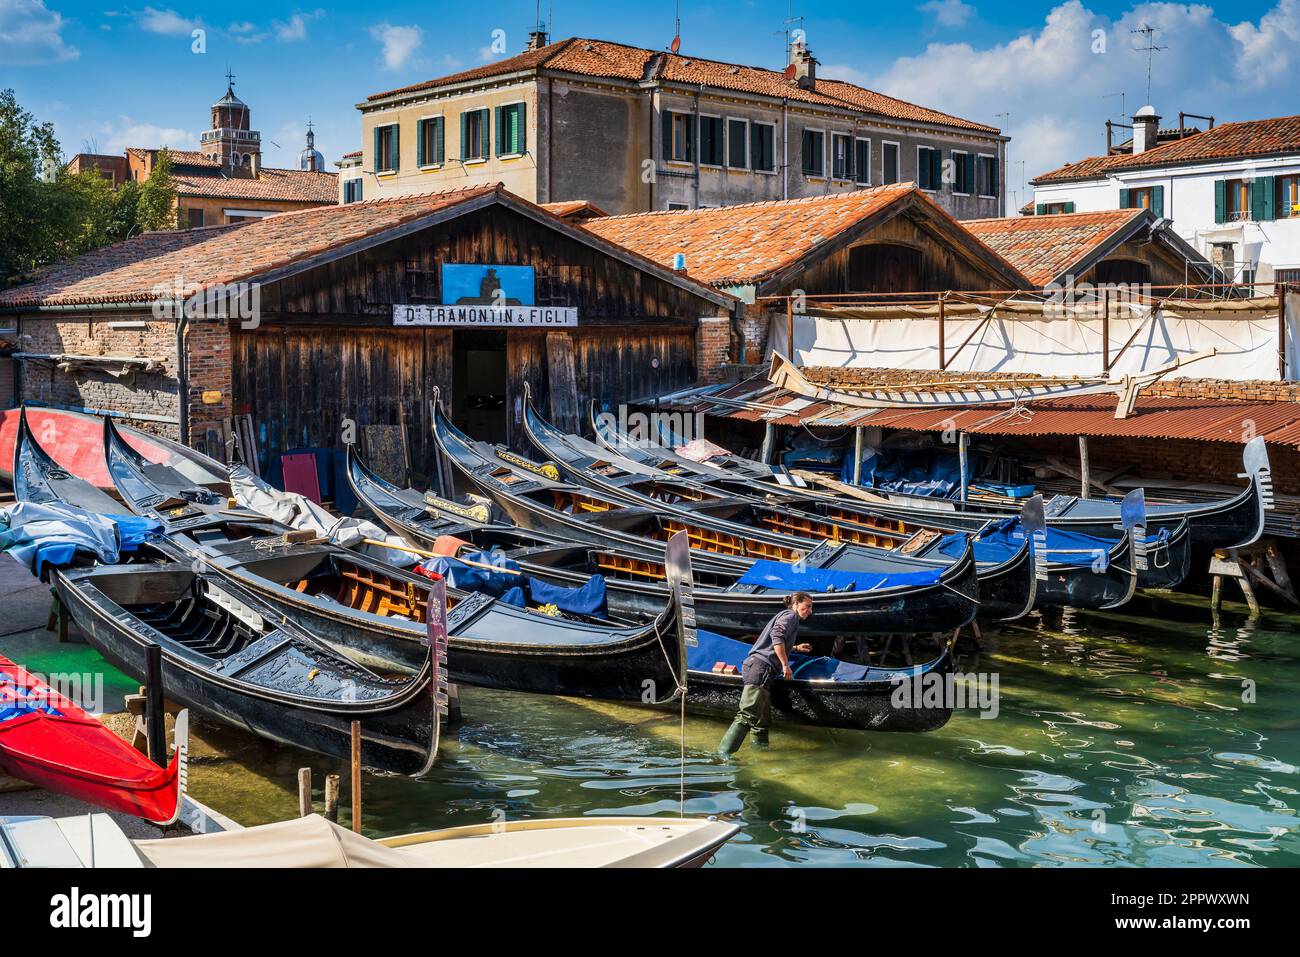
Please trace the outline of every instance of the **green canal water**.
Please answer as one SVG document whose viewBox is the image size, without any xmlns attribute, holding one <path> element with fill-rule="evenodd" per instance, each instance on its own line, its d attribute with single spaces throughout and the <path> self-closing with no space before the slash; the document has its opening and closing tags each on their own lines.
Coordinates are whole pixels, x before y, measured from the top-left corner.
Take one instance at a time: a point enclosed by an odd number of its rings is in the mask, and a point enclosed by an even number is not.
<svg viewBox="0 0 1300 957">
<path fill-rule="evenodd" d="M 726 723 L 688 715 L 682 769 L 678 716 L 633 707 L 468 689 L 463 694 L 464 724 L 448 733 L 437 769 L 424 780 L 367 777 L 364 790 L 363 829 L 373 836 L 487 821 L 502 813 L 509 819 L 593 815 L 651 815 L 676 813 L 684 770 L 687 815 L 717 815 L 741 823 L 742 833 L 718 854 L 717 864 L 729 866 L 1299 866 L 1300 857 L 1300 616 L 1270 614 L 1256 623 L 1230 611 L 1213 625 L 1202 598 L 1140 599 L 1126 615 L 1069 612 L 1050 625 L 1038 619 L 985 636 L 983 650 L 962 660 L 963 670 L 999 674 L 1000 702 L 996 719 L 959 712 L 943 730 L 925 735 L 879 734 L 777 726 L 770 752 L 745 749 L 731 762 L 710 755 Z M 226 757 L 198 757 L 190 777 L 195 796 L 248 825 L 296 814 L 296 769 L 313 766 L 318 795 L 330 762 L 207 726 L 203 733 Z"/>
</svg>

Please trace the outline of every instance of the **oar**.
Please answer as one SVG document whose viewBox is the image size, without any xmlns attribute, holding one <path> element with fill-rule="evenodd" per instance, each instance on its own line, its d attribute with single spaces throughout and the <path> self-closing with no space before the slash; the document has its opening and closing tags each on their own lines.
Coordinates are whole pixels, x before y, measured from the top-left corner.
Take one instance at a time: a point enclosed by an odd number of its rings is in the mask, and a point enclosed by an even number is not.
<svg viewBox="0 0 1300 957">
<path fill-rule="evenodd" d="M 519 576 L 524 573 L 519 571 L 469 560 L 452 556 L 445 556 L 411 547 L 394 545 L 379 540 L 364 539 L 363 544 L 412 554 L 426 558 L 452 557 L 457 561 L 469 566 L 502 573 Z"/>
</svg>

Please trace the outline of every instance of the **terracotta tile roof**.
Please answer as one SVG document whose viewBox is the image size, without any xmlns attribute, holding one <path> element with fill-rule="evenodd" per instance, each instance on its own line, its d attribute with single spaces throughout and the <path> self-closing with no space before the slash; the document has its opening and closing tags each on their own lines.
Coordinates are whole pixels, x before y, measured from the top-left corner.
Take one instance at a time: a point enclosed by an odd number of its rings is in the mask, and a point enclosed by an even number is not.
<svg viewBox="0 0 1300 957">
<path fill-rule="evenodd" d="M 1045 285 L 1069 273 L 1090 254 L 1145 213 L 1143 209 L 1121 209 L 1105 211 L 1055 215 L 1025 216 L 962 221 L 963 226 L 1019 269 L 1036 285 Z"/>
<path fill-rule="evenodd" d="M 160 285 L 170 292 L 179 280 L 187 295 L 214 285 L 249 280 L 310 257 L 381 234 L 415 220 L 491 194 L 521 208 L 545 211 L 494 183 L 424 194 L 305 209 L 240 223 L 187 230 L 147 233 L 57 265 L 35 282 L 0 292 L 0 309 L 44 305 L 91 305 L 151 301 Z M 726 304 L 734 300 L 690 277 L 678 275 L 675 279 L 701 296 Z M 637 268 L 663 268 L 635 251 L 618 248 L 610 250 Z"/>
<path fill-rule="evenodd" d="M 363 150 L 357 150 L 352 152 L 346 153 L 341 156 L 341 159 L 349 159 L 363 156 Z"/>
<path fill-rule="evenodd" d="M 178 196 L 187 196 L 255 200 L 291 201 L 334 204 L 338 202 L 337 174 L 323 171 L 308 171 L 262 168 L 256 178 L 229 177 L 218 175 L 174 173 Z"/>
<path fill-rule="evenodd" d="M 921 194 L 912 183 L 903 183 L 844 193 L 786 201 L 764 202 L 689 211 L 653 212 L 593 219 L 583 224 L 583 228 L 671 268 L 675 253 L 685 253 L 689 277 L 717 287 L 757 284 L 805 256 L 813 248 L 904 197 Z"/>
<path fill-rule="evenodd" d="M 697 58 L 599 40 L 572 38 L 477 68 L 368 97 L 368 101 L 513 73 L 542 69 L 594 77 L 638 81 L 649 77 L 693 86 L 702 84 L 721 89 L 789 99 L 829 108 L 844 109 L 891 118 L 932 123 L 996 135 L 998 129 L 880 94 L 844 81 L 818 78 L 815 89 L 805 90 L 787 80 L 781 71 Z"/>
<path fill-rule="evenodd" d="M 170 291 L 179 279 L 188 294 L 215 284 L 237 282 L 345 244 L 383 232 L 410 221 L 496 191 L 497 186 L 483 186 L 443 192 L 296 211 L 242 223 L 186 230 L 146 233 L 59 264 L 38 281 L 0 292 L 0 307 L 138 302 L 152 300 L 159 285 Z"/>
<path fill-rule="evenodd" d="M 1104 173 L 1215 160 L 1232 159 L 1300 152 L 1300 115 L 1223 124 L 1200 133 L 1160 145 L 1143 153 L 1096 157 L 1062 167 L 1035 178 L 1032 183 L 1099 177 Z"/>
<path fill-rule="evenodd" d="M 188 166 L 219 169 L 221 165 L 218 161 L 212 159 L 197 151 L 182 150 L 167 148 L 173 166 Z M 139 157 L 151 156 L 160 150 L 151 148 L 127 147 L 126 152 Z"/>
<path fill-rule="evenodd" d="M 561 218 L 568 218 L 580 214 L 582 218 L 601 218 L 610 215 L 604 210 L 587 200 L 573 200 L 542 204 L 542 208 Z"/>
</svg>

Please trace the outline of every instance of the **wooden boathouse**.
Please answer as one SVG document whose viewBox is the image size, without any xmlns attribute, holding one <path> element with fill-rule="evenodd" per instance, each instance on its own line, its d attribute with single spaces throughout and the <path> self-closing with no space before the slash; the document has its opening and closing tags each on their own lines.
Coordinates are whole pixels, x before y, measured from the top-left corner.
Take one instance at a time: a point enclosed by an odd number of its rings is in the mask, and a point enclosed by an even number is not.
<svg viewBox="0 0 1300 957">
<path fill-rule="evenodd" d="M 312 210 L 227 226 L 147 234 L 62 264 L 38 282 L 0 293 L 0 324 L 16 329 L 19 400 L 36 405 L 114 414 L 130 425 L 165 434 L 223 459 L 238 440 L 256 451 L 263 469 L 292 449 L 340 449 L 347 438 L 363 442 L 366 429 L 400 427 L 399 447 L 414 477 L 432 475 L 429 399 L 439 392 L 457 423 L 478 438 L 520 444 L 524 385 L 555 421 L 574 427 L 592 396 L 615 402 L 678 390 L 696 383 L 700 361 L 714 362 L 740 314 L 738 299 L 616 245 L 506 191 L 497 185 Z"/>
</svg>

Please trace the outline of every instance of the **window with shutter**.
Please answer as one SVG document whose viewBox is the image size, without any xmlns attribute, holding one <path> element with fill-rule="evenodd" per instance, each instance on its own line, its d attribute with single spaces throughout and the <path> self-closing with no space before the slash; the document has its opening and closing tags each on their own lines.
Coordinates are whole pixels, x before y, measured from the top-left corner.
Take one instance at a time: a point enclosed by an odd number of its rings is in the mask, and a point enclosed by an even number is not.
<svg viewBox="0 0 1300 957">
<path fill-rule="evenodd" d="M 917 155 L 918 185 L 923 189 L 929 191 L 937 191 L 941 188 L 942 178 L 942 153 L 937 149 L 926 147 L 917 147 Z"/>
<path fill-rule="evenodd" d="M 1126 188 L 1121 188 L 1119 191 L 1119 208 L 1123 209 L 1132 208 L 1131 195 L 1130 189 Z"/>
<path fill-rule="evenodd" d="M 804 129 L 802 140 L 802 170 L 805 175 L 814 176 L 822 176 L 825 172 L 825 147 L 824 132 Z"/>
<path fill-rule="evenodd" d="M 522 103 L 504 105 L 497 108 L 497 156 L 511 156 L 522 155 L 526 150 L 525 127 L 525 113 L 526 105 Z"/>
<path fill-rule="evenodd" d="M 700 161 L 701 165 L 721 167 L 724 163 L 724 125 L 721 117 L 713 116 L 700 116 Z"/>
<path fill-rule="evenodd" d="M 972 193 L 972 187 L 968 164 L 971 157 L 967 152 L 954 150 L 951 154 L 953 165 L 953 175 L 952 192 L 965 195 Z"/>
<path fill-rule="evenodd" d="M 694 147 L 695 117 L 691 114 L 668 111 L 664 113 L 665 159 L 676 162 L 694 162 Z"/>
<path fill-rule="evenodd" d="M 751 146 L 751 168 L 756 171 L 767 172 L 775 172 L 775 155 L 774 151 L 775 133 L 775 126 L 771 124 L 757 123 L 752 123 L 750 128 Z"/>
<path fill-rule="evenodd" d="M 374 137 L 375 173 L 381 173 L 392 172 L 398 170 L 398 126 L 394 124 L 375 127 Z"/>
<path fill-rule="evenodd" d="M 871 185 L 870 139 L 855 139 L 854 174 L 854 181 L 860 185 Z"/>
<path fill-rule="evenodd" d="M 1156 218 L 1164 218 L 1164 187 L 1162 184 L 1152 187 L 1151 193 L 1150 210 Z"/>
<path fill-rule="evenodd" d="M 900 177 L 899 172 L 899 143 L 883 143 L 882 148 L 882 184 L 891 184 L 899 182 Z"/>
<path fill-rule="evenodd" d="M 749 165 L 749 142 L 748 138 L 749 124 L 744 120 L 729 119 L 727 123 L 727 167 L 734 169 L 746 169 Z"/>
<path fill-rule="evenodd" d="M 1275 176 L 1275 188 L 1276 194 L 1274 210 L 1277 218 L 1283 219 L 1300 217 L 1300 175 Z"/>
<path fill-rule="evenodd" d="M 485 108 L 461 113 L 461 160 L 468 161 L 486 159 L 490 156 L 490 111 Z"/>
<path fill-rule="evenodd" d="M 1215 194 L 1215 222 L 1220 224 L 1226 222 L 1227 209 L 1226 204 L 1226 181 L 1219 180 L 1214 182 Z"/>
</svg>

